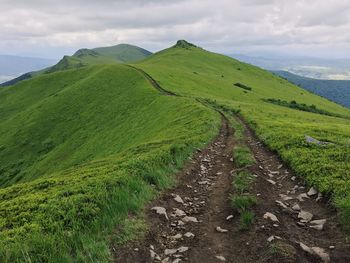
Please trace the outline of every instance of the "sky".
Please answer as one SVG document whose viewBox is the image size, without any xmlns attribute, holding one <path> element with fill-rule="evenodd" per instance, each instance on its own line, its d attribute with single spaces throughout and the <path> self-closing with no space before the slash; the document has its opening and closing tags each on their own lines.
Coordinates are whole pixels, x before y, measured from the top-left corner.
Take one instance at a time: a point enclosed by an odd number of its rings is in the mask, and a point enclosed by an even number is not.
<svg viewBox="0 0 350 263">
<path fill-rule="evenodd" d="M 157 51 L 172 45 L 179 39 L 184 39 L 209 50 L 226 54 L 277 54 L 334 58 L 350 58 L 350 0 L 217 0 L 213 1 L 205 0 L 136 0 L 132 1 L 120 0 L 0 0 L 0 54 L 58 58 L 65 54 L 69 55 L 79 48 L 89 48 L 126 43 L 137 45 L 152 51 Z"/>
</svg>

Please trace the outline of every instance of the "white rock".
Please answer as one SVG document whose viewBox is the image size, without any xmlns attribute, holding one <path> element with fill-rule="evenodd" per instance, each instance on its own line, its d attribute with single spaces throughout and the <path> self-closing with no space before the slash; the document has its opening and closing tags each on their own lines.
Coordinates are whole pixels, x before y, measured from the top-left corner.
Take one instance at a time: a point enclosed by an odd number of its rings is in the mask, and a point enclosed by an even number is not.
<svg viewBox="0 0 350 263">
<path fill-rule="evenodd" d="M 296 179 L 295 175 L 294 177 L 293 175 L 291 178 L 292 181 L 295 181 Z"/>
<path fill-rule="evenodd" d="M 322 229 L 323 231 L 323 225 L 312 225 L 308 227 L 310 227 L 310 228 L 321 231 Z"/>
<path fill-rule="evenodd" d="M 275 201 L 277 205 L 285 209 L 289 208 L 287 206 L 287 205 L 282 202 L 278 200 Z"/>
<path fill-rule="evenodd" d="M 150 250 L 150 255 L 152 259 L 155 259 L 156 253 L 152 250 Z"/>
<path fill-rule="evenodd" d="M 184 203 L 183 199 L 178 195 L 177 194 L 174 198 L 175 201 L 182 204 Z"/>
<path fill-rule="evenodd" d="M 278 169 L 281 169 L 283 166 L 283 164 L 280 164 L 278 167 Z"/>
<path fill-rule="evenodd" d="M 178 258 L 176 259 L 171 263 L 178 263 L 182 261 L 180 260 L 182 259 Z"/>
<path fill-rule="evenodd" d="M 177 251 L 177 249 L 165 249 L 164 254 L 164 255 L 168 256 L 169 255 L 175 254 Z"/>
<path fill-rule="evenodd" d="M 281 200 L 286 201 L 294 199 L 293 197 L 288 196 L 284 194 L 279 194 L 279 196 L 283 199 Z"/>
<path fill-rule="evenodd" d="M 194 237 L 195 235 L 194 234 L 190 232 L 186 232 L 184 235 L 185 237 L 190 238 Z"/>
<path fill-rule="evenodd" d="M 267 179 L 268 182 L 274 185 L 276 185 L 276 182 L 270 179 Z"/>
<path fill-rule="evenodd" d="M 164 217 L 168 220 L 169 220 L 166 210 L 164 207 L 154 207 L 150 209 L 156 212 L 156 213 L 160 215 L 164 215 Z"/>
<path fill-rule="evenodd" d="M 305 193 L 301 193 L 303 194 L 299 194 L 297 197 L 297 199 L 301 202 L 305 201 L 304 200 L 304 198 L 309 198 L 309 196 Z"/>
<path fill-rule="evenodd" d="M 216 231 L 222 233 L 226 233 L 229 231 L 226 229 L 224 229 L 219 226 L 217 228 L 216 226 Z"/>
<path fill-rule="evenodd" d="M 299 205 L 300 204 L 294 204 L 292 208 L 292 209 L 296 211 L 300 211 L 301 209 Z"/>
<path fill-rule="evenodd" d="M 318 195 L 316 199 L 316 202 L 320 201 L 322 198 L 322 194 L 320 193 L 318 193 Z"/>
<path fill-rule="evenodd" d="M 303 211 L 303 210 L 299 212 L 298 217 L 299 218 L 300 218 L 302 222 L 308 222 L 312 220 L 313 216 L 313 214 L 309 212 L 305 211 Z"/>
<path fill-rule="evenodd" d="M 325 224 L 327 220 L 325 219 L 320 219 L 318 220 L 314 220 L 309 223 L 311 224 L 310 227 L 311 228 L 318 230 L 323 230 L 324 224 Z"/>
<path fill-rule="evenodd" d="M 220 261 L 225 262 L 226 260 L 226 258 L 222 256 L 218 255 L 214 257 Z"/>
<path fill-rule="evenodd" d="M 165 258 L 160 262 L 163 263 L 170 263 L 170 259 L 171 258 L 167 257 Z"/>
<path fill-rule="evenodd" d="M 192 222 L 193 223 L 198 223 L 198 222 L 197 218 L 189 216 L 184 216 L 186 217 L 182 218 L 182 221 L 186 223 Z"/>
<path fill-rule="evenodd" d="M 174 208 L 174 215 L 177 216 L 181 217 L 182 216 L 186 216 L 186 213 L 184 211 L 177 208 Z"/>
<path fill-rule="evenodd" d="M 321 219 L 317 220 L 313 220 L 309 223 L 311 224 L 318 225 L 324 225 L 326 223 L 327 219 Z"/>
<path fill-rule="evenodd" d="M 230 220 L 235 216 L 232 215 L 230 215 L 226 217 L 226 220 Z"/>
<path fill-rule="evenodd" d="M 181 253 L 185 252 L 189 250 L 189 247 L 182 246 L 178 248 L 177 251 L 177 252 Z"/>
<path fill-rule="evenodd" d="M 178 226 L 182 226 L 186 224 L 181 220 L 178 220 L 177 224 Z"/>
<path fill-rule="evenodd" d="M 272 242 L 275 238 L 274 236 L 270 236 L 267 240 L 268 242 Z"/>
<path fill-rule="evenodd" d="M 269 212 L 266 212 L 263 217 L 265 218 L 263 219 L 269 219 L 274 222 L 279 222 L 278 218 L 273 214 Z"/>
<path fill-rule="evenodd" d="M 335 247 L 336 246 L 331 246 L 333 245 L 329 246 L 330 249 L 334 249 Z"/>
<path fill-rule="evenodd" d="M 327 263 L 330 262 L 330 257 L 328 253 L 327 254 L 323 248 L 316 247 L 312 247 L 312 249 L 315 255 L 319 256 L 323 262 Z"/>
<path fill-rule="evenodd" d="M 182 234 L 180 233 L 179 233 L 175 235 L 170 237 L 172 239 L 181 239 L 182 238 Z"/>
<path fill-rule="evenodd" d="M 314 187 L 311 187 L 307 193 L 308 196 L 312 196 L 317 194 L 318 193 Z"/>
</svg>

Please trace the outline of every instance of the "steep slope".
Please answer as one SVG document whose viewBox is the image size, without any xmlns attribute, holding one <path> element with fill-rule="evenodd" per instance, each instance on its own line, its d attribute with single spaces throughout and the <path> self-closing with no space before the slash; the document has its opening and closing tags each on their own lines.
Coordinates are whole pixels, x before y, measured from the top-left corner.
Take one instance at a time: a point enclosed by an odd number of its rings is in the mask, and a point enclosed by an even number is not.
<svg viewBox="0 0 350 263">
<path fill-rule="evenodd" d="M 308 78 L 293 74 L 289 72 L 285 71 L 273 71 L 273 73 L 291 82 L 296 85 L 301 87 L 314 93 L 337 103 L 346 107 L 350 108 L 350 80 L 328 80 Z"/>
<path fill-rule="evenodd" d="M 173 47 L 155 54 L 137 65 L 153 77 L 163 88 L 180 95 L 203 99 L 213 104 L 219 104 L 235 110 L 240 110 L 242 116 L 248 121 L 262 141 L 272 149 L 278 152 L 282 159 L 291 166 L 298 175 L 306 179 L 309 184 L 317 187 L 320 191 L 334 196 L 333 200 L 341 211 L 345 224 L 349 226 L 350 214 L 350 149 L 349 144 L 350 124 L 349 120 L 350 110 L 304 90 L 268 72 L 261 69 L 224 56 L 205 51 L 192 45 L 178 44 Z M 317 109 L 342 117 L 334 117 L 303 111 L 293 108 L 295 104 Z M 311 136 L 321 141 L 330 142 L 326 147 L 306 142 L 305 135 Z M 283 103 L 272 103 L 278 100 Z"/>
<path fill-rule="evenodd" d="M 32 78 L 43 74 L 52 73 L 57 71 L 80 68 L 87 66 L 103 64 L 111 64 L 122 63 L 135 62 L 143 59 L 152 54 L 152 53 L 144 49 L 140 48 L 136 46 L 125 44 L 120 44 L 115 46 L 90 49 L 81 49 L 77 51 L 71 56 L 64 56 L 58 63 L 53 66 L 34 72 L 29 72 L 14 79 L 1 84 L 0 86 L 8 86 L 13 85 L 23 80 Z"/>
<path fill-rule="evenodd" d="M 200 104 L 188 99 L 164 95 L 155 89 L 144 75 L 132 68 L 122 65 L 107 65 L 90 67 L 47 74 L 0 90 L 0 139 L 1 180 L 0 197 L 0 262 L 13 262 L 27 260 L 34 262 L 108 261 L 109 256 L 107 236 L 111 234 L 115 226 L 124 222 L 129 213 L 134 213 L 160 189 L 170 185 L 172 178 L 167 176 L 186 159 L 193 150 L 209 140 L 216 133 L 220 119 L 218 115 Z"/>
</svg>

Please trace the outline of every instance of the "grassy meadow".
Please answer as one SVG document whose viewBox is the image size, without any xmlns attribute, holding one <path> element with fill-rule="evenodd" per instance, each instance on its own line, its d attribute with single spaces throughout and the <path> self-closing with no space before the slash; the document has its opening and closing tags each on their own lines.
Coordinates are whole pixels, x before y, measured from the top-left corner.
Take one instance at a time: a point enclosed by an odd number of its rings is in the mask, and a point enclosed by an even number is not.
<svg viewBox="0 0 350 263">
<path fill-rule="evenodd" d="M 209 52 L 181 41 L 177 46 L 161 51 L 131 65 L 143 70 L 159 83 L 162 88 L 180 96 L 166 96 L 152 86 L 149 79 L 140 71 L 126 65 L 95 60 L 93 52 L 82 53 L 89 66 L 80 67 L 81 60 L 74 58 L 74 69 L 60 68 L 50 74 L 41 74 L 0 90 L 0 262 L 108 262 L 111 258 L 110 245 L 126 241 L 145 228 L 142 218 L 142 207 L 163 189 L 172 186 L 176 181 L 174 174 L 192 154 L 195 147 L 203 147 L 217 134 L 222 117 L 210 107 L 214 105 L 227 112 L 243 116 L 263 142 L 278 153 L 284 161 L 292 167 L 296 173 L 323 192 L 330 194 L 344 221 L 344 225 L 350 227 L 350 114 L 349 110 L 300 88 L 266 71 L 219 54 Z M 254 201 L 240 198 L 231 201 L 242 212 L 242 226 L 248 227 L 254 218 L 247 206 L 253 205 Z M 242 144 L 234 155 L 244 168 L 252 159 L 246 147 Z M 269 99 L 285 102 L 295 101 L 304 107 L 304 111 L 268 102 Z M 325 146 L 309 144 L 305 140 L 305 135 L 332 143 Z M 242 141 L 242 127 L 236 126 L 236 138 Z M 245 187 L 246 174 L 241 174 L 243 184 L 237 181 L 235 187 Z M 105 56 L 111 58 L 111 49 L 101 49 Z M 318 112 L 306 111 L 316 108 Z"/>
<path fill-rule="evenodd" d="M 181 95 L 199 99 L 210 100 L 222 106 L 239 112 L 255 131 L 262 141 L 273 150 L 277 151 L 283 160 L 300 176 L 306 179 L 309 185 L 314 185 L 321 191 L 331 196 L 342 217 L 345 227 L 350 227 L 350 110 L 300 88 L 266 71 L 248 64 L 243 63 L 225 56 L 209 52 L 197 47 L 188 46 L 187 48 L 175 47 L 159 52 L 140 62 L 136 66 L 141 68 L 156 79 L 164 88 Z M 269 98 L 288 102 L 293 100 L 306 105 L 315 105 L 320 112 L 326 112 L 334 116 L 327 116 L 322 114 L 298 110 L 266 102 Z M 310 144 L 305 141 L 305 135 L 311 136 L 319 140 L 333 143 L 326 146 L 322 146 Z M 250 87 L 245 89 L 237 86 Z"/>
<path fill-rule="evenodd" d="M 1 171 L 0 206 L 0 262 L 100 262 L 110 260 L 109 245 L 116 227 L 132 216 L 137 220 L 142 206 L 160 190 L 173 184 L 175 179 L 171 176 L 191 154 L 195 147 L 203 147 L 217 132 L 220 122 L 219 114 L 209 110 L 201 104 L 186 98 L 164 96 L 151 86 L 147 78 L 136 70 L 123 65 L 96 66 L 44 75 L 0 90 L 0 120 Z M 116 236 L 120 239 L 126 239 L 130 233 Z"/>
</svg>

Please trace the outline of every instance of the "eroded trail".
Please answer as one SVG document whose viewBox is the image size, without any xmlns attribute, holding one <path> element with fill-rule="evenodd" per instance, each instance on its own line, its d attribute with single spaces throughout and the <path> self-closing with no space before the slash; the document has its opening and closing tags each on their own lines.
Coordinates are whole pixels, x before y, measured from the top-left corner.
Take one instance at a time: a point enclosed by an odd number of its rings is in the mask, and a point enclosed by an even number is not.
<svg viewBox="0 0 350 263">
<path fill-rule="evenodd" d="M 277 155 L 267 150 L 256 138 L 252 132 L 245 124 L 245 138 L 256 160 L 256 164 L 247 168 L 256 178 L 252 191 L 257 196 L 258 204 L 254 209 L 255 221 L 249 230 L 241 231 L 239 217 L 230 204 L 230 197 L 233 193 L 232 182 L 236 171 L 232 157 L 234 142 L 233 131 L 227 120 L 223 118 L 219 135 L 208 147 L 195 155 L 181 172 L 177 175 L 179 183 L 177 187 L 166 192 L 159 198 L 146 207 L 146 218 L 149 226 L 149 230 L 144 238 L 121 247 L 117 248 L 114 254 L 116 262 L 199 262 L 327 262 L 330 257 L 331 262 L 350 262 L 350 250 L 336 218 L 336 214 L 323 198 L 316 193 L 312 193 L 304 187 L 304 183 L 293 176 L 292 172 L 282 164 Z M 311 220 L 326 219 L 321 230 L 314 229 Z M 310 248 L 317 247 L 319 255 L 301 248 L 300 241 Z M 271 213 L 277 217 L 277 223 L 263 217 L 266 212 Z M 301 211 L 313 216 L 307 219 L 299 218 Z"/>
</svg>

